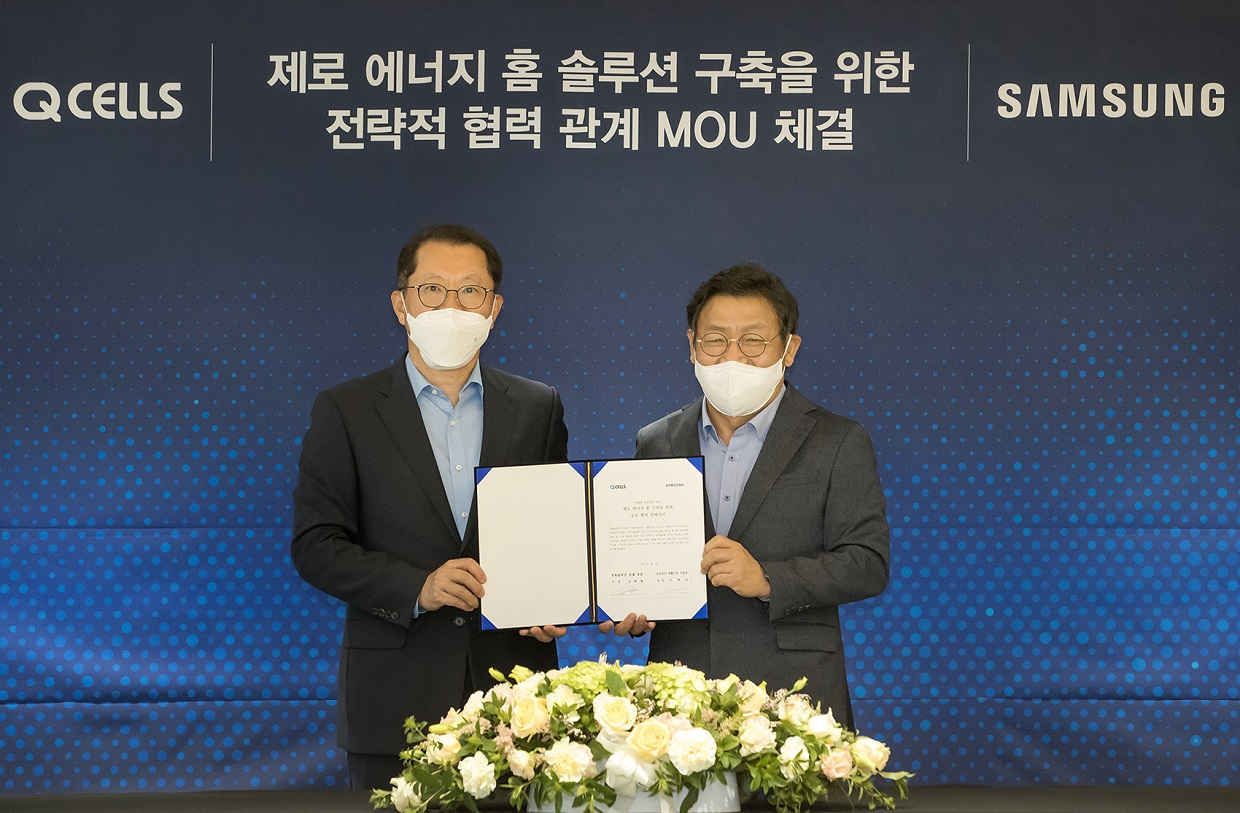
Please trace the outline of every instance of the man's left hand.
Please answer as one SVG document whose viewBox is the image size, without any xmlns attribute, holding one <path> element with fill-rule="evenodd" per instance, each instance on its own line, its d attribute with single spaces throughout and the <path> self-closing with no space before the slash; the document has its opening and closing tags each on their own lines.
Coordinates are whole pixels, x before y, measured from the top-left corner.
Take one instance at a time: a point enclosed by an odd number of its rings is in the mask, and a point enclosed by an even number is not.
<svg viewBox="0 0 1240 813">
<path fill-rule="evenodd" d="M 738 541 L 716 535 L 705 545 L 700 571 L 706 575 L 712 585 L 730 588 L 739 595 L 749 598 L 769 598 L 770 586 L 762 567 Z"/>
<path fill-rule="evenodd" d="M 550 625 L 519 630 L 522 636 L 533 637 L 537 640 L 543 643 L 549 643 L 558 638 L 563 637 L 566 633 L 566 627 L 555 626 Z"/>
</svg>

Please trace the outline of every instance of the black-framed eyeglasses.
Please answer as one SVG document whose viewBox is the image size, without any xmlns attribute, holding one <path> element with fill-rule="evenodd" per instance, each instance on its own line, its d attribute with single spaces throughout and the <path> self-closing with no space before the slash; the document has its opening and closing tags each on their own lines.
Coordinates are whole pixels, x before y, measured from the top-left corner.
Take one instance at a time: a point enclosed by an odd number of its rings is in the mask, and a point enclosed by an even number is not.
<svg viewBox="0 0 1240 813">
<path fill-rule="evenodd" d="M 482 307 L 486 300 L 488 294 L 492 293 L 494 289 L 470 285 L 455 289 L 450 289 L 438 283 L 423 283 L 425 284 L 405 286 L 399 290 L 415 290 L 421 304 L 429 308 L 435 308 L 443 305 L 447 299 L 449 292 L 455 294 L 458 301 L 462 308 L 472 310 Z"/>
<path fill-rule="evenodd" d="M 727 351 L 729 344 L 735 342 L 743 355 L 751 358 L 761 356 L 766 350 L 768 345 L 779 337 L 764 339 L 756 334 L 746 334 L 736 339 L 730 339 L 719 333 L 708 333 L 696 339 L 696 343 L 701 350 L 709 356 L 716 357 L 724 355 Z"/>
</svg>

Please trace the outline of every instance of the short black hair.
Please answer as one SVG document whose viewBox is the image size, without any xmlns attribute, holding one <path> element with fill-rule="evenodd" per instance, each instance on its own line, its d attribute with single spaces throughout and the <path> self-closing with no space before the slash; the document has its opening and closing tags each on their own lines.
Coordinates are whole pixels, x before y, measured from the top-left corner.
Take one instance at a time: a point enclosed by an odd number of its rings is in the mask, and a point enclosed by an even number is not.
<svg viewBox="0 0 1240 813">
<path fill-rule="evenodd" d="M 769 272 L 756 263 L 746 262 L 723 269 L 700 285 L 685 309 L 689 327 L 696 333 L 698 318 L 702 309 L 710 298 L 719 295 L 742 297 L 754 296 L 766 299 L 773 307 L 778 318 L 783 336 L 796 334 L 799 315 L 797 301 L 779 277 Z"/>
<path fill-rule="evenodd" d="M 452 245 L 471 245 L 481 249 L 486 257 L 487 267 L 495 290 L 499 291 L 503 269 L 502 259 L 493 244 L 480 234 L 467 227 L 455 224 L 438 224 L 425 227 L 406 243 L 400 252 L 397 265 L 397 289 L 405 287 L 409 278 L 416 271 L 417 253 L 421 246 L 429 242 L 437 242 Z"/>
</svg>

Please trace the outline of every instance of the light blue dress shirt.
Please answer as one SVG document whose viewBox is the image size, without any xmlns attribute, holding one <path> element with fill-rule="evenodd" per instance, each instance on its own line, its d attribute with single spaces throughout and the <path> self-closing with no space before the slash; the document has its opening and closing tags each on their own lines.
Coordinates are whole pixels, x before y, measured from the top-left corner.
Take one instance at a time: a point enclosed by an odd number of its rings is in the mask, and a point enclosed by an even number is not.
<svg viewBox="0 0 1240 813">
<path fill-rule="evenodd" d="M 727 445 L 723 443 L 710 420 L 704 398 L 699 433 L 700 446 L 704 459 L 704 478 L 715 534 L 727 537 L 734 519 L 736 508 L 768 433 L 779 405 L 787 388 L 781 383 L 779 392 L 772 402 L 736 431 Z"/>
<path fill-rule="evenodd" d="M 429 383 L 406 355 L 406 369 L 422 415 L 424 424 L 459 534 L 463 540 L 475 490 L 474 469 L 479 463 L 483 432 L 483 389 L 479 367 L 476 363 L 461 392 L 455 408 L 443 390 Z"/>
</svg>

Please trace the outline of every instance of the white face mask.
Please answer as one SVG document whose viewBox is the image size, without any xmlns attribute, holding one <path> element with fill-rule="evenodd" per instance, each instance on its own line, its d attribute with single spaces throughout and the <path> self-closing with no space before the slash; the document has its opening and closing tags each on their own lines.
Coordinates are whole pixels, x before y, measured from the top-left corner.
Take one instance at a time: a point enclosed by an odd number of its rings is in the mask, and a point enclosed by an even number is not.
<svg viewBox="0 0 1240 813">
<path fill-rule="evenodd" d="M 430 368 L 437 370 L 454 370 L 462 367 L 471 360 L 487 338 L 493 322 L 494 304 L 491 318 L 476 312 L 447 308 L 423 312 L 414 318 L 406 311 L 406 325 L 408 336 Z"/>
<path fill-rule="evenodd" d="M 695 360 L 695 374 L 706 398 L 712 406 L 724 415 L 735 417 L 749 415 L 760 411 L 775 392 L 783 379 L 784 368 L 783 354 L 775 363 L 767 367 L 759 367 L 737 361 L 728 361 L 710 365 L 703 365 Z M 784 350 L 786 355 L 790 336 Z"/>
</svg>

